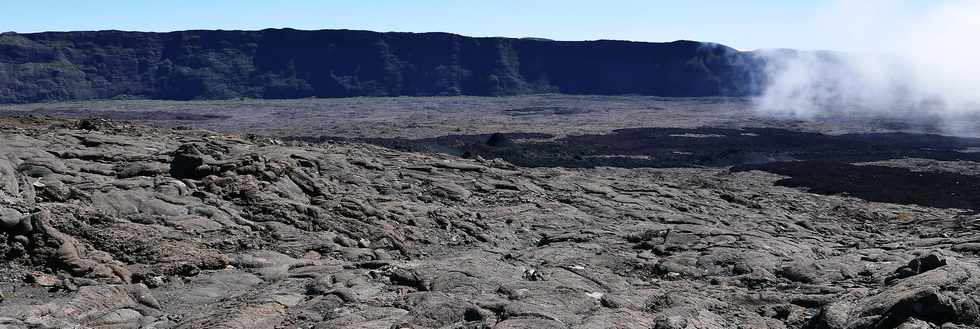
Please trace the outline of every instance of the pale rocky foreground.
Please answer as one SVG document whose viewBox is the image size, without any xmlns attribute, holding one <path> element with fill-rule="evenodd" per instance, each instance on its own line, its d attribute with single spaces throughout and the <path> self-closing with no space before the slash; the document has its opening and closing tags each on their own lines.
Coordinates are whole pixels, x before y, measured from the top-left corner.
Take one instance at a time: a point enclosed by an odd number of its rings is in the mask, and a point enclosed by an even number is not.
<svg viewBox="0 0 980 329">
<path fill-rule="evenodd" d="M 726 169 L 523 169 L 498 160 L 467 160 L 446 156 L 399 152 L 362 144 L 284 144 L 272 139 L 238 137 L 204 131 L 157 129 L 99 120 L 71 121 L 26 118 L 0 120 L 0 281 L 0 328 L 816 328 L 972 328 L 980 326 L 980 236 L 976 232 L 976 216 L 964 211 L 873 203 L 843 196 L 823 196 L 771 185 L 779 176 L 758 172 L 731 173 Z"/>
</svg>

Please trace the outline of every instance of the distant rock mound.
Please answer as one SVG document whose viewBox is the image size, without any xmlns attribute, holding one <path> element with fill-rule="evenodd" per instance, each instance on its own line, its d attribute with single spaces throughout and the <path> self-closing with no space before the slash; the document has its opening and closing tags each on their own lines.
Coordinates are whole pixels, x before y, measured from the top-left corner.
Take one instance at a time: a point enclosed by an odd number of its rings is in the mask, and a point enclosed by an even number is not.
<svg viewBox="0 0 980 329">
<path fill-rule="evenodd" d="M 506 134 L 500 133 L 495 133 L 490 135 L 485 144 L 491 147 L 509 147 L 514 145 L 514 143 Z"/>
</svg>

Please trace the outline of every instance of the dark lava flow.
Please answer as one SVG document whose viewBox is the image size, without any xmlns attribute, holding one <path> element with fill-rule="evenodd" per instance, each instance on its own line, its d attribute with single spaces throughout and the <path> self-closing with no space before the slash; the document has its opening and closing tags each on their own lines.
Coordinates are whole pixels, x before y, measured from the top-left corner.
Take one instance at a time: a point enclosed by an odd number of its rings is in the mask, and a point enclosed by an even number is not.
<svg viewBox="0 0 980 329">
<path fill-rule="evenodd" d="M 791 177 L 777 183 L 785 186 L 809 188 L 813 193 L 830 194 L 846 193 L 866 200 L 947 208 L 980 209 L 980 177 L 948 173 L 931 173 L 913 172 L 906 169 L 877 166 L 856 166 L 848 163 L 907 158 L 923 158 L 948 161 L 959 160 L 980 161 L 980 153 L 965 151 L 980 146 L 980 139 L 921 134 L 891 133 L 829 135 L 768 128 L 752 129 L 730 129 L 708 128 L 689 129 L 671 128 L 636 128 L 615 130 L 612 134 L 571 136 L 555 139 L 552 135 L 531 133 L 506 133 L 471 135 L 453 135 L 424 139 L 357 139 L 359 141 L 407 151 L 448 153 L 470 157 L 501 158 L 519 166 L 532 167 L 574 167 L 587 168 L 601 166 L 632 168 L 647 167 L 720 167 L 735 166 L 732 171 L 761 170 Z M 297 138 L 305 141 L 344 140 L 326 137 L 317 139 Z"/>
<path fill-rule="evenodd" d="M 418 140 L 372 138 L 355 140 L 401 150 L 421 152 L 436 152 L 475 157 L 501 158 L 517 165 L 528 167 L 561 167 L 584 168 L 603 166 L 631 168 L 646 167 L 660 168 L 675 167 L 721 167 L 745 164 L 757 164 L 781 161 L 814 160 L 841 162 L 862 162 L 914 157 L 941 160 L 980 160 L 980 153 L 964 152 L 970 148 L 980 148 L 980 139 L 921 134 L 891 133 L 829 135 L 768 128 L 744 129 L 699 128 L 695 129 L 667 128 L 633 128 L 616 130 L 612 134 L 571 136 L 555 139 L 552 135 L 536 133 L 508 133 L 469 135 L 452 135 Z M 346 139 L 325 137 L 321 138 L 292 138 L 312 142 Z"/>
<path fill-rule="evenodd" d="M 105 118 L 113 120 L 144 121 L 199 121 L 221 119 L 228 119 L 232 117 L 227 115 L 207 114 L 186 113 L 162 111 L 134 111 L 106 110 L 94 111 L 86 109 L 38 109 L 27 112 L 21 111 L 0 110 L 0 117 L 19 117 L 50 116 L 66 118 Z"/>
<path fill-rule="evenodd" d="M 732 167 L 733 172 L 752 170 L 760 170 L 790 177 L 776 182 L 777 185 L 791 187 L 806 187 L 810 192 L 830 195 L 843 193 L 866 200 L 902 204 L 913 204 L 941 208 L 954 208 L 980 210 L 980 177 L 946 172 L 916 172 L 901 168 L 877 166 L 858 166 L 845 163 L 822 161 L 795 161 L 791 162 L 776 162 L 758 165 L 747 165 Z"/>
</svg>

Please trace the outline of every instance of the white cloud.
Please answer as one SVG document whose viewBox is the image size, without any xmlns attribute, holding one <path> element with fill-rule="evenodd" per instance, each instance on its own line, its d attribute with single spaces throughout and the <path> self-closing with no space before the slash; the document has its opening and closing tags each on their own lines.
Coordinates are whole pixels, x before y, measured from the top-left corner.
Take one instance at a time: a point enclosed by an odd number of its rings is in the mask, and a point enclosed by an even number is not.
<svg viewBox="0 0 980 329">
<path fill-rule="evenodd" d="M 830 45 L 835 49 L 848 49 L 853 51 L 838 55 L 832 60 L 817 53 L 764 52 L 765 56 L 773 61 L 769 68 L 770 83 L 758 101 L 758 109 L 766 113 L 803 118 L 844 113 L 891 115 L 926 114 L 948 117 L 980 113 L 980 43 L 975 41 L 980 29 L 980 0 L 947 1 L 938 5 L 924 6 L 920 12 L 909 11 L 907 4 L 897 0 L 867 0 L 855 1 L 839 0 L 818 15 L 814 28 L 821 33 L 815 42 Z"/>
</svg>

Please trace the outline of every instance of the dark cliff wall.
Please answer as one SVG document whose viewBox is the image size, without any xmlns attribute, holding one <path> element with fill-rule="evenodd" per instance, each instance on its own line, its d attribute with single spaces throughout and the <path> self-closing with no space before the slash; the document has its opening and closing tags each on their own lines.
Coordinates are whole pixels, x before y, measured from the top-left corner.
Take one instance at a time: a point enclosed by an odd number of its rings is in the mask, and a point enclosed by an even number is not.
<svg viewBox="0 0 980 329">
<path fill-rule="evenodd" d="M 109 98 L 124 96 L 166 99 L 213 99 L 243 97 L 274 98 L 422 95 L 502 95 L 553 92 L 576 94 L 633 94 L 667 96 L 742 96 L 757 93 L 763 65 L 756 56 L 719 45 L 694 42 L 650 43 L 618 41 L 591 41 L 571 42 L 500 38 L 474 38 L 444 33 L 383 33 L 342 30 L 299 31 L 286 29 L 254 31 L 188 31 L 157 33 L 111 31 L 20 34 L 0 33 L 0 103 Z"/>
</svg>

